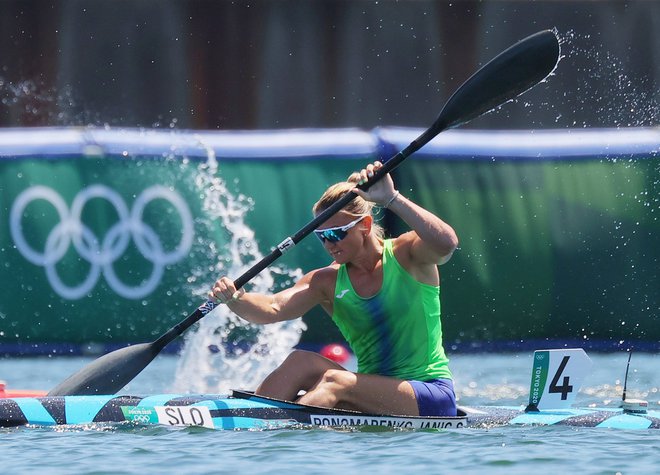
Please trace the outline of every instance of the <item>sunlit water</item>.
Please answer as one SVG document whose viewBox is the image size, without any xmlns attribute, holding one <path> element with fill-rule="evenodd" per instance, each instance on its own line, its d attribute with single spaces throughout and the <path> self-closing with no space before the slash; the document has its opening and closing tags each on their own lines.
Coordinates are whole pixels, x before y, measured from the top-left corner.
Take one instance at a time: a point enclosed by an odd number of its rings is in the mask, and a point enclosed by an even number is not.
<svg viewBox="0 0 660 475">
<path fill-rule="evenodd" d="M 0 429 L 0 461 L 6 473 L 26 473 L 44 469 L 53 474 L 170 473 L 226 473 L 238 471 L 245 473 L 353 473 L 366 470 L 384 473 L 430 471 L 434 473 L 592 473 L 597 474 L 656 473 L 660 457 L 660 433 L 654 430 L 640 431 L 560 427 L 475 429 L 427 432 L 389 432 L 320 430 L 292 430 L 228 432 L 185 428 L 136 428 L 94 427 L 62 430 L 34 428 Z M 532 355 L 528 353 L 512 354 L 453 354 L 451 362 L 460 403 L 464 405 L 518 405 L 527 402 Z M 0 359 L 0 376 L 14 388 L 48 389 L 92 359 L 88 358 L 47 358 Z M 576 405 L 617 405 L 620 400 L 627 354 L 590 354 L 594 369 L 577 396 Z M 645 398 L 653 409 L 660 408 L 660 373 L 660 355 L 633 354 L 628 384 L 628 397 Z M 165 355 L 159 357 L 122 392 L 145 394 L 172 391 L 182 361 L 179 356 Z M 234 382 L 237 386 L 249 388 L 248 383 Z"/>
</svg>

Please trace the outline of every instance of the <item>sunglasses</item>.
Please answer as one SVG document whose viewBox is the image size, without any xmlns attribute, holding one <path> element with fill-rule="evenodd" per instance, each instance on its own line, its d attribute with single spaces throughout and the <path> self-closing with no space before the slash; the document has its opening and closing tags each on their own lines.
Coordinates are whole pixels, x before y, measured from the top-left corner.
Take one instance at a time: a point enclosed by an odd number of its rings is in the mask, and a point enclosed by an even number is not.
<svg viewBox="0 0 660 475">
<path fill-rule="evenodd" d="M 322 243 L 324 243 L 327 241 L 333 243 L 339 242 L 344 239 L 347 235 L 349 230 L 357 224 L 367 216 L 360 216 L 360 217 L 343 226 L 329 228 L 317 230 L 313 231 Z"/>
</svg>

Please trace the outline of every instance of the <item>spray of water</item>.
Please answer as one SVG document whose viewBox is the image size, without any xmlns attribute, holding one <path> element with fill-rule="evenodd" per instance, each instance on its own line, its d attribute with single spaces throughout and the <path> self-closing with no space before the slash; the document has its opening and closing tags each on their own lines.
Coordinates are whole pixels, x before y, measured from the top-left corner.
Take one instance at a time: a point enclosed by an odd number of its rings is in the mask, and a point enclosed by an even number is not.
<svg viewBox="0 0 660 475">
<path fill-rule="evenodd" d="M 278 365 L 298 342 L 305 325 L 300 319 L 292 321 L 262 326 L 252 325 L 236 316 L 225 306 L 221 305 L 186 334 L 184 347 L 177 367 L 173 390 L 177 392 L 213 393 L 225 394 L 235 388 L 254 389 L 262 379 Z M 203 199 L 205 213 L 209 221 L 219 221 L 228 233 L 228 243 L 219 248 L 216 243 L 208 243 L 209 255 L 215 256 L 216 262 L 209 271 L 216 275 L 238 276 L 263 257 L 258 249 L 253 232 L 244 222 L 244 217 L 249 210 L 249 200 L 243 196 L 234 197 L 218 174 L 218 164 L 213 149 L 205 146 L 200 138 L 199 143 L 206 149 L 207 161 L 199 166 L 195 185 Z M 292 278 L 300 277 L 300 271 L 289 271 L 280 267 L 271 267 L 260 274 L 250 282 L 251 291 L 270 292 L 274 285 L 276 274 L 284 274 Z M 208 284 L 195 289 L 195 293 L 204 298 L 208 288 Z M 208 282 L 208 278 L 199 280 Z"/>
<path fill-rule="evenodd" d="M 582 35 L 572 30 L 564 33 L 559 39 L 567 61 L 577 73 L 578 84 L 568 98 L 574 105 L 574 117 L 582 116 L 595 118 L 595 122 L 586 122 L 580 123 L 579 119 L 573 119 L 568 125 L 574 127 L 631 127 L 656 126 L 660 121 L 660 105 L 657 98 L 657 91 L 653 86 L 654 77 L 641 77 L 631 78 L 623 61 L 587 35 Z M 557 124 L 569 118 L 557 117 Z"/>
</svg>

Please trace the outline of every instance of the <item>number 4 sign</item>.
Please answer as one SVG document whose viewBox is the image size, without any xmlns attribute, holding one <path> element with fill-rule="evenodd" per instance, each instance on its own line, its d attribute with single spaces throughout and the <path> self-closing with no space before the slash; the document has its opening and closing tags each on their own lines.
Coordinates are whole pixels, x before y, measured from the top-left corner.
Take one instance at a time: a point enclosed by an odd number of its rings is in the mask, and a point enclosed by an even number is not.
<svg viewBox="0 0 660 475">
<path fill-rule="evenodd" d="M 526 411 L 535 411 L 547 409 L 565 409 L 571 406 L 580 387 L 591 367 L 591 361 L 583 349 L 560 349 L 556 350 L 537 350 L 534 354 L 531 379 L 529 402 Z"/>
</svg>

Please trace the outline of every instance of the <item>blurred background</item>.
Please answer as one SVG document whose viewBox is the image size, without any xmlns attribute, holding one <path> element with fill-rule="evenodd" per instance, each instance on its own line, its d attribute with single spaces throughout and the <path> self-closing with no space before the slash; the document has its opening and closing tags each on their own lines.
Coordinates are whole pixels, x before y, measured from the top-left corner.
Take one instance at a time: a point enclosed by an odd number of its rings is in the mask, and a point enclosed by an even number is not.
<svg viewBox="0 0 660 475">
<path fill-rule="evenodd" d="M 254 129 L 327 127 L 428 126 L 447 97 L 482 64 L 513 43 L 541 29 L 556 28 L 566 44 L 563 63 L 550 88 L 536 88 L 527 98 L 539 105 L 530 110 L 521 107 L 508 109 L 505 120 L 496 113 L 469 125 L 476 128 L 607 127 L 657 124 L 658 79 L 660 75 L 660 5 L 655 1 L 592 0 L 490 1 L 402 0 L 227 1 L 189 0 L 3 0 L 0 4 L 0 92 L 2 99 L 0 126 L 105 125 L 124 127 L 169 127 L 203 129 Z"/>
<path fill-rule="evenodd" d="M 636 347 L 656 352 L 660 344 L 660 221 L 659 107 L 660 49 L 660 2 L 611 0 L 484 1 L 406 0 L 225 1 L 193 0 L 3 0 L 0 4 L 0 214 L 0 352 L 14 354 L 95 352 L 158 336 L 194 309 L 217 274 L 236 275 L 311 218 L 310 207 L 326 187 L 373 159 L 386 159 L 432 123 L 447 98 L 478 68 L 513 43 L 542 29 L 557 29 L 563 56 L 553 76 L 515 101 L 438 138 L 396 173 L 397 186 L 408 196 L 446 219 L 458 230 L 462 248 L 442 270 L 445 342 L 455 352 L 531 348 L 558 342 L 608 350 Z M 267 290 L 290 284 L 299 272 L 328 262 L 317 243 L 306 240 L 254 286 Z M 159 235 L 167 254 L 149 231 L 103 261 L 91 256 L 94 246 L 120 249 L 114 223 L 122 220 L 116 193 Z M 300 344 L 314 347 L 342 339 L 328 318 L 315 311 L 306 317 Z M 80 222 L 93 231 L 79 230 L 77 248 L 52 231 L 77 202 Z M 216 323 L 217 333 L 237 347 L 255 342 L 254 332 L 233 321 Z M 386 213 L 381 217 L 391 235 L 405 230 L 405 225 Z M 46 256 L 48 250 L 61 250 L 57 258 Z"/>
</svg>

